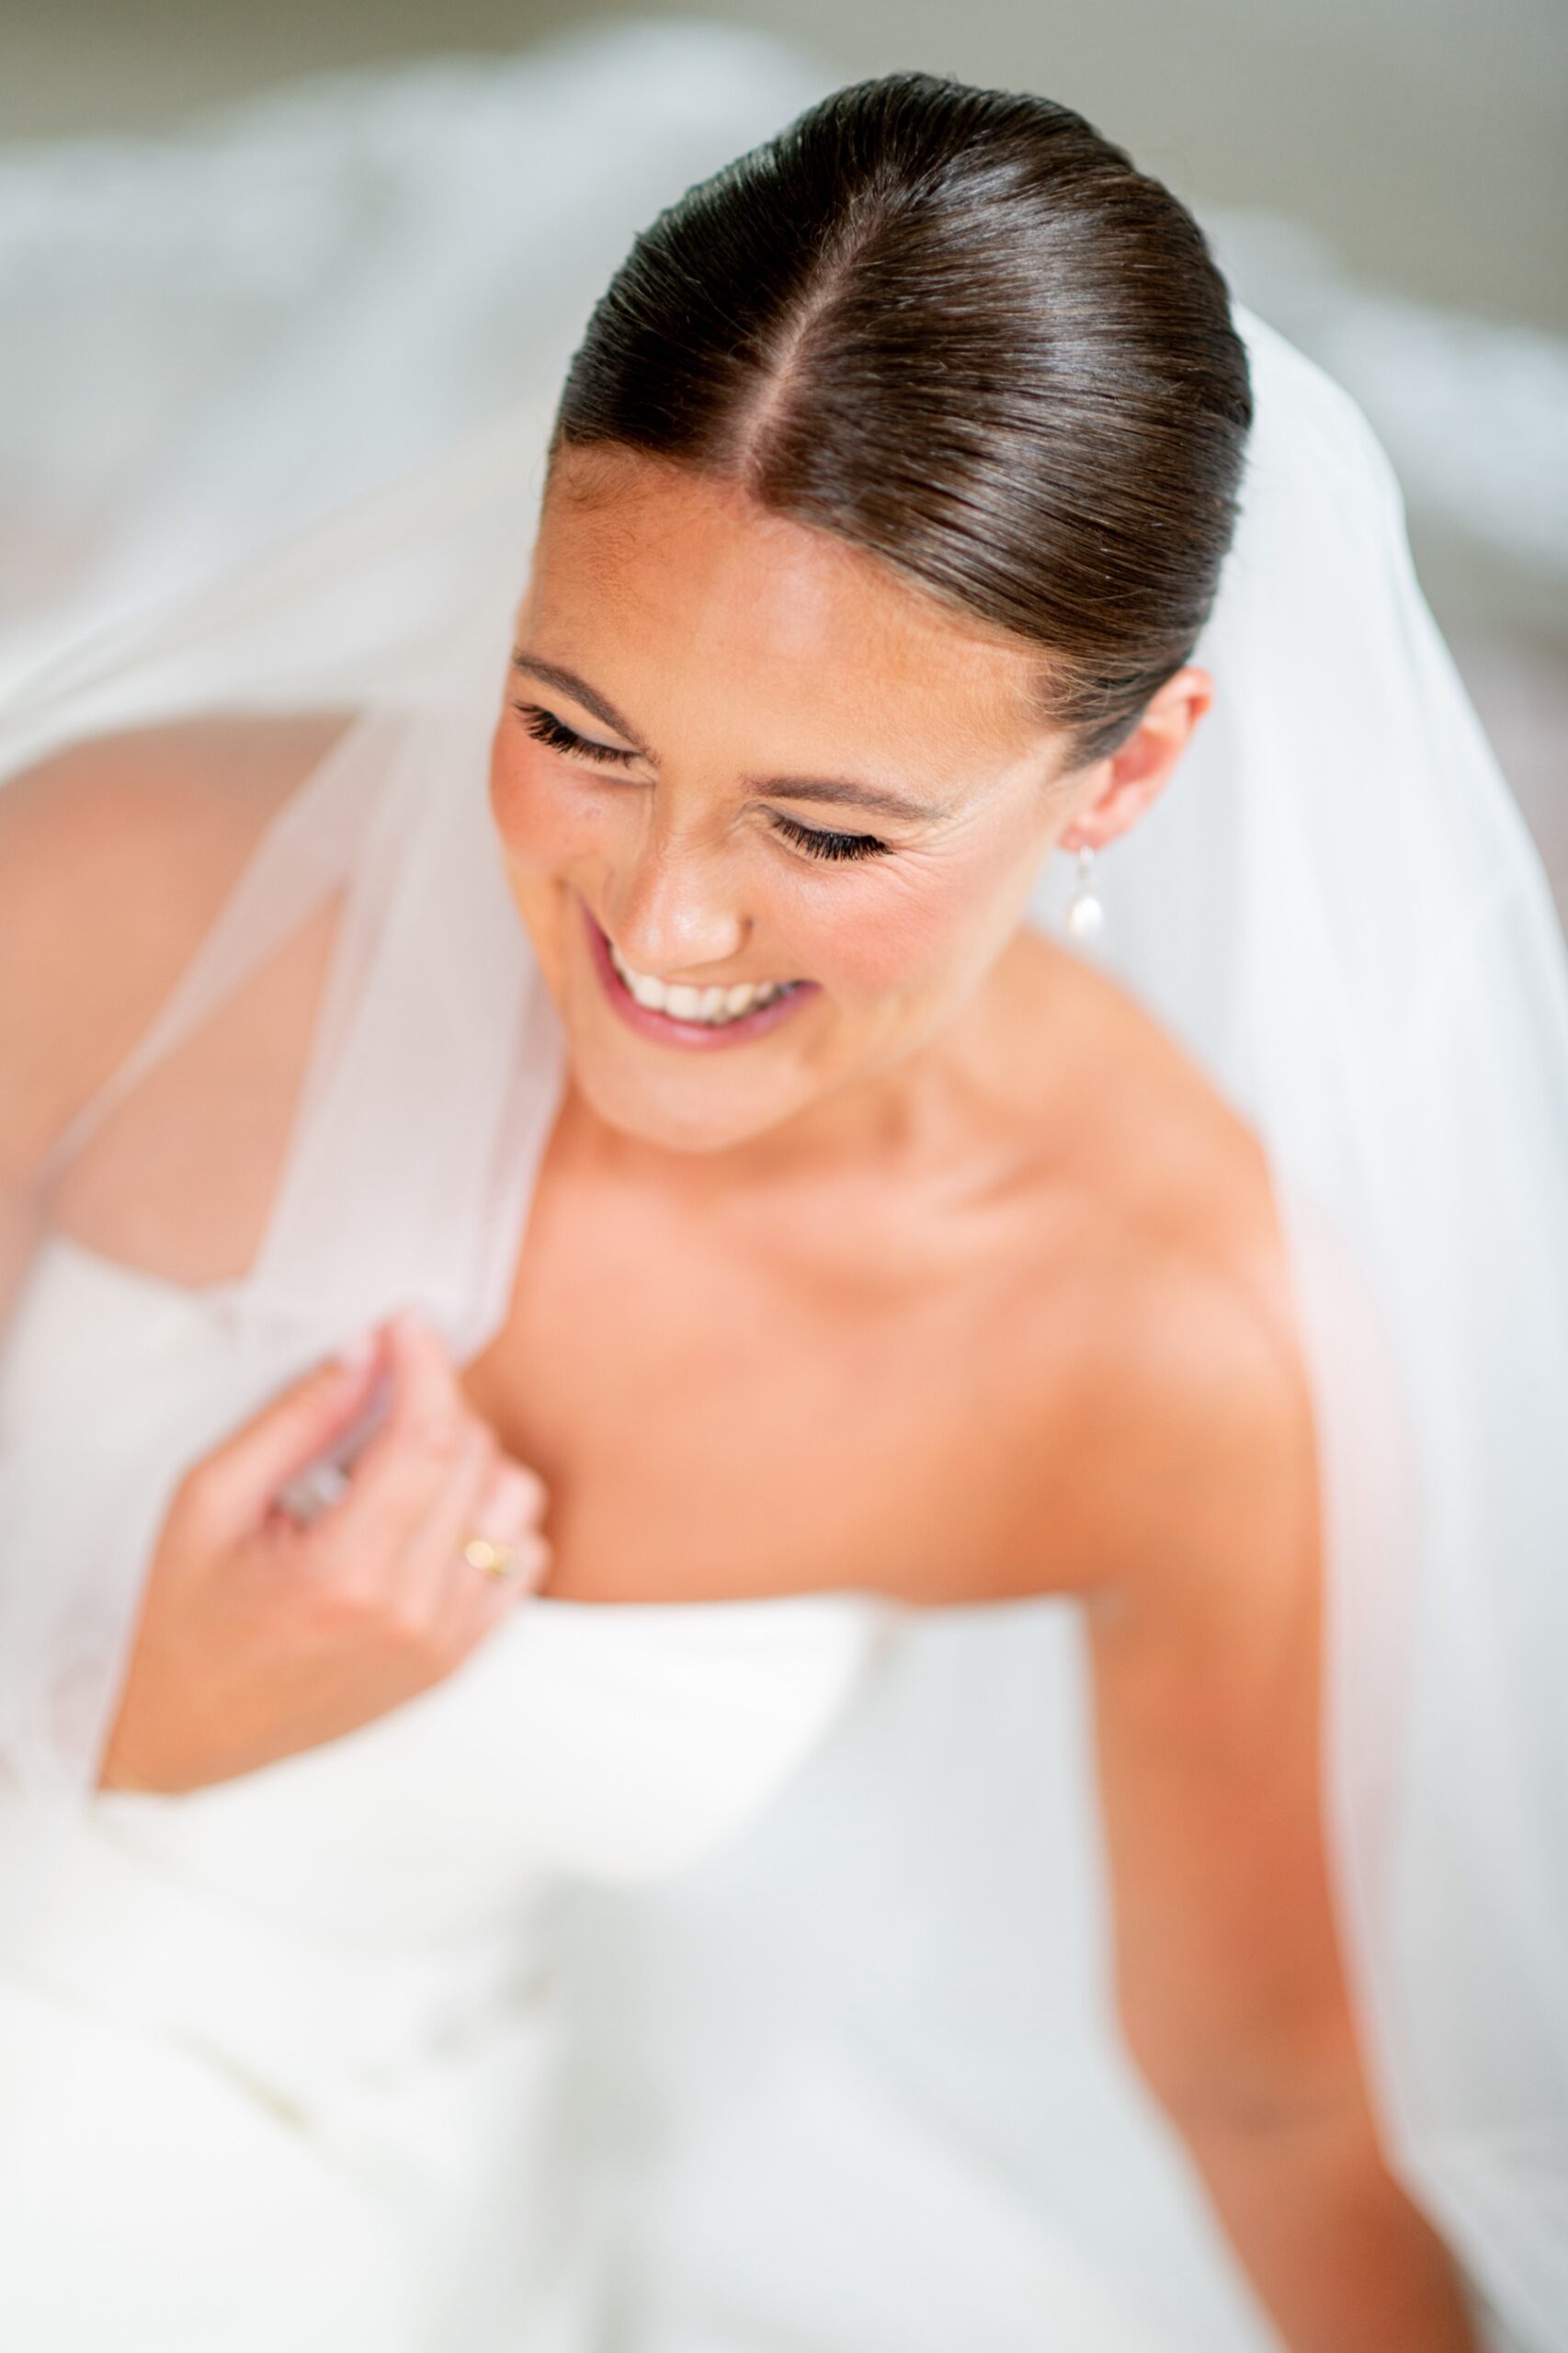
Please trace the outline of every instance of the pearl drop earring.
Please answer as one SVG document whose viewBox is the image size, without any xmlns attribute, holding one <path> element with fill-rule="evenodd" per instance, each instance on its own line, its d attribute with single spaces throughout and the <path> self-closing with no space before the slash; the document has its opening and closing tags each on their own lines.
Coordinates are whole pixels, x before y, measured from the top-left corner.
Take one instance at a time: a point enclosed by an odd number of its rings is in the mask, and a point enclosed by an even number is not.
<svg viewBox="0 0 1568 2353">
<path fill-rule="evenodd" d="M 1094 892 L 1091 880 L 1095 850 L 1086 845 L 1078 851 L 1078 871 L 1073 894 L 1066 910 L 1065 927 L 1070 938 L 1086 942 L 1096 938 L 1103 929 L 1105 918 L 1103 905 Z"/>
</svg>

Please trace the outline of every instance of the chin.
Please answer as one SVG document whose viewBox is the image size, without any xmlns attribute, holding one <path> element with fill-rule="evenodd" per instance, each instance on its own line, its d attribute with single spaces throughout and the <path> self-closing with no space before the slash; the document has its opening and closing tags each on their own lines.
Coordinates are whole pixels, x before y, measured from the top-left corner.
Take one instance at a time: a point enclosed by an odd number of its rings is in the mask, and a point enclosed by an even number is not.
<svg viewBox="0 0 1568 2353">
<path fill-rule="evenodd" d="M 779 1125 L 801 1108 L 797 1102 L 760 1104 L 722 1079 L 718 1085 L 692 1084 L 673 1074 L 670 1082 L 655 1084 L 625 1069 L 608 1067 L 601 1054 L 576 1051 L 568 1031 L 567 1061 L 574 1086 L 597 1117 L 608 1128 L 657 1149 L 691 1156 L 717 1154 L 749 1142 Z"/>
</svg>

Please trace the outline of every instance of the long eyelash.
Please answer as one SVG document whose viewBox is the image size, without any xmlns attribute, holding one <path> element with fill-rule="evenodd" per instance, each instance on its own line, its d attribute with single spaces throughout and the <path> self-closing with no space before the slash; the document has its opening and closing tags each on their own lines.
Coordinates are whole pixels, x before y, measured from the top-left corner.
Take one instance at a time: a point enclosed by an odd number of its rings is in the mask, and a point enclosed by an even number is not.
<svg viewBox="0 0 1568 2353">
<path fill-rule="evenodd" d="M 518 701 L 513 706 L 523 719 L 528 734 L 560 754 L 590 761 L 622 765 L 634 762 L 641 756 L 623 748 L 601 745 L 579 735 L 543 707 Z M 815 858 L 829 860 L 855 859 L 887 854 L 888 845 L 876 837 L 811 828 L 773 812 L 772 823 L 786 838 Z"/>
<path fill-rule="evenodd" d="M 889 846 L 877 837 L 832 832 L 805 826 L 775 813 L 772 821 L 778 830 L 789 839 L 815 857 L 825 859 L 855 859 L 887 854 Z"/>
<path fill-rule="evenodd" d="M 517 701 L 513 707 L 522 716 L 528 733 L 540 743 L 563 755 L 590 761 L 622 765 L 635 762 L 640 756 L 635 752 L 591 742 L 572 730 L 543 707 Z"/>
</svg>

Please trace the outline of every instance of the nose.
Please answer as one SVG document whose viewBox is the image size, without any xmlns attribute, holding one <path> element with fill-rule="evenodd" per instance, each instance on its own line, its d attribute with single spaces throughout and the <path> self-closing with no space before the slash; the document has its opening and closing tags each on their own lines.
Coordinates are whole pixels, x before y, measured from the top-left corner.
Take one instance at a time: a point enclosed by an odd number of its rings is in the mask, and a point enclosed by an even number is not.
<svg viewBox="0 0 1568 2353">
<path fill-rule="evenodd" d="M 745 944 L 751 924 L 724 881 L 727 860 L 710 847 L 676 843 L 668 835 L 649 842 L 636 861 L 619 871 L 601 902 L 599 919 L 626 961 L 637 970 L 670 983 L 690 978 L 737 955 Z"/>
</svg>

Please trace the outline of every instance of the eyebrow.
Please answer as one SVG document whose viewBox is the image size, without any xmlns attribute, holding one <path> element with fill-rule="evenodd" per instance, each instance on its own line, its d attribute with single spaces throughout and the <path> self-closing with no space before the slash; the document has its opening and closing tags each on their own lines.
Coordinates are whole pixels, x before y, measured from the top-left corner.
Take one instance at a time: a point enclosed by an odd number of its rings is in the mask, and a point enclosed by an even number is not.
<svg viewBox="0 0 1568 2353">
<path fill-rule="evenodd" d="M 741 779 L 747 791 L 777 798 L 824 804 L 853 806 L 898 819 L 927 822 L 946 815 L 953 805 L 949 800 L 932 804 L 884 788 L 848 779 L 788 776 L 763 778 L 745 776 Z M 570 669 L 517 651 L 512 657 L 513 670 L 562 690 L 652 761 L 657 756 L 604 696 Z"/>
<path fill-rule="evenodd" d="M 572 670 L 527 654 L 520 651 L 513 652 L 511 668 L 560 689 L 647 756 L 653 757 L 648 746 L 608 700 Z"/>
<path fill-rule="evenodd" d="M 908 820 L 933 820 L 947 813 L 951 802 L 927 803 L 894 791 L 853 780 L 786 776 L 763 779 L 745 777 L 742 780 L 748 790 L 776 798 L 812 802 L 858 807 L 883 815 Z"/>
</svg>

